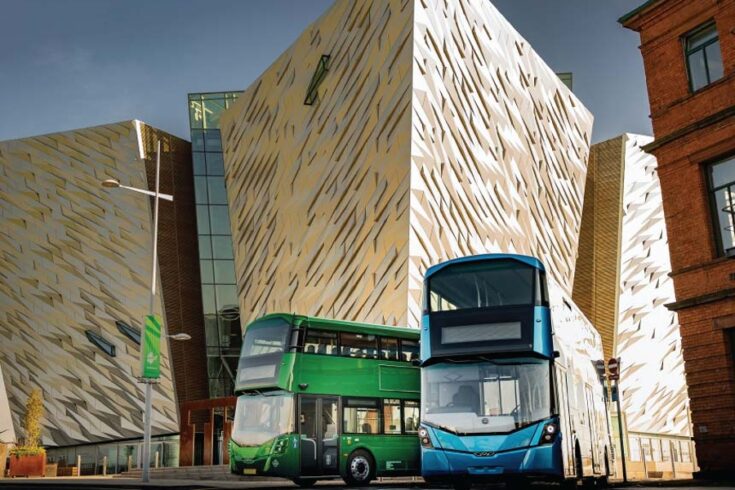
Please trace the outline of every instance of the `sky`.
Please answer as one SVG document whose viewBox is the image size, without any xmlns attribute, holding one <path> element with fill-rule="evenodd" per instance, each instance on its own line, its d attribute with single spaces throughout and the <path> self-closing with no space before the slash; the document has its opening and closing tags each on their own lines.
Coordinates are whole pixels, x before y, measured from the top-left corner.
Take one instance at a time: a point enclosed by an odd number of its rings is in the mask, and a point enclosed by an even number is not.
<svg viewBox="0 0 735 490">
<path fill-rule="evenodd" d="M 132 119 L 138 119 L 189 140 L 187 93 L 246 89 L 303 31 L 327 9 L 333 0 L 0 0 L 3 22 L 0 31 L 0 141 Z M 616 19 L 644 2 L 640 0 L 496 0 L 492 2 L 556 72 L 574 72 L 574 91 L 595 116 L 593 143 L 627 132 L 651 134 L 648 102 L 637 33 L 621 28 Z"/>
</svg>

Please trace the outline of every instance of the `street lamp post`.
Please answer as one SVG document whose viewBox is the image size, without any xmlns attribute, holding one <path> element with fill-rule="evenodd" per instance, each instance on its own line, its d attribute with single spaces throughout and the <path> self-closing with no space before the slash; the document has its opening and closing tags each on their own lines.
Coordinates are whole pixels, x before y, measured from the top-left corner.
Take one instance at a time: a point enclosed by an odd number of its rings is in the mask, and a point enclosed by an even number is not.
<svg viewBox="0 0 735 490">
<path fill-rule="evenodd" d="M 121 188 L 154 197 L 153 249 L 150 296 L 149 309 L 151 317 L 155 314 L 154 310 L 157 278 L 157 245 L 159 214 L 159 199 L 173 201 L 173 195 L 160 193 L 160 169 L 161 143 L 157 140 L 156 160 L 155 192 L 143 189 L 122 185 L 117 180 L 109 179 L 101 182 L 102 186 L 108 188 Z M 151 433 L 152 397 L 152 384 L 156 382 L 158 378 L 146 378 L 142 377 L 141 382 L 145 384 L 144 436 L 142 460 L 142 482 L 149 482 Z M 175 340 L 190 340 L 190 335 L 183 333 L 166 336 Z"/>
</svg>

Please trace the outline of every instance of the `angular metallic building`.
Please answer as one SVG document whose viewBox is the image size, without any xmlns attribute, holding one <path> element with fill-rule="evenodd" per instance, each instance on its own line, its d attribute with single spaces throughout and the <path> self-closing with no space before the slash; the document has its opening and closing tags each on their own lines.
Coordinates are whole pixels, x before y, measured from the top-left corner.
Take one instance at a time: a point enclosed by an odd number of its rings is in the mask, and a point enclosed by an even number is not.
<svg viewBox="0 0 735 490">
<path fill-rule="evenodd" d="M 421 310 L 422 273 L 433 263 L 462 255 L 492 252 L 519 252 L 540 257 L 567 294 L 572 291 L 592 118 L 586 108 L 489 2 L 477 0 L 338 1 L 294 42 L 239 98 L 221 119 L 236 268 L 243 325 L 266 312 L 284 311 L 385 324 L 418 326 Z"/>
<path fill-rule="evenodd" d="M 159 229 L 159 274 L 161 289 L 155 304 L 156 313 L 162 315 L 169 332 L 191 334 L 191 341 L 171 345 L 162 338 L 162 378 L 154 390 L 153 435 L 177 434 L 179 428 L 177 400 L 207 398 L 205 364 L 189 361 L 205 354 L 196 250 L 192 176 L 189 143 L 135 120 L 112 124 L 22 139 L 0 142 L 0 275 L 0 361 L 16 433 L 21 438 L 20 419 L 27 396 L 34 387 L 40 387 L 44 396 L 43 444 L 49 448 L 115 441 L 142 437 L 143 389 L 138 383 L 140 330 L 148 309 L 152 246 L 152 207 L 149 199 L 138 194 L 101 188 L 100 181 L 114 178 L 123 184 L 148 189 L 153 185 L 156 140 L 162 144 L 161 191 L 175 195 L 174 203 L 162 202 Z M 113 472 L 120 457 L 115 446 L 104 448 Z M 178 456 L 178 448 L 170 448 L 171 457 Z M 85 463 L 98 456 L 85 454 Z M 134 444 L 128 452 L 136 458 Z"/>
<path fill-rule="evenodd" d="M 572 298 L 601 333 L 606 358 L 617 357 L 621 358 L 620 396 L 627 434 L 626 450 L 629 461 L 629 475 L 647 478 L 660 473 L 666 477 L 690 475 L 693 469 L 688 397 L 677 314 L 665 306 L 675 300 L 661 192 L 656 159 L 641 148 L 653 138 L 632 134 L 626 134 L 592 146 L 588 169 L 579 252 Z"/>
</svg>

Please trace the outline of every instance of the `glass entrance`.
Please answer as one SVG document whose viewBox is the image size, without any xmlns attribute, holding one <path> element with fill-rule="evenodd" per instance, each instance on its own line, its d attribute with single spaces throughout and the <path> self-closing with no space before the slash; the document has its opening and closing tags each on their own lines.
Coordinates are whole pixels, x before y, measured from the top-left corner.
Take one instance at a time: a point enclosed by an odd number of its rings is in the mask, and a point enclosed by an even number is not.
<svg viewBox="0 0 735 490">
<path fill-rule="evenodd" d="M 299 407 L 299 425 L 302 475 L 315 475 L 338 474 L 338 444 L 339 410 L 337 397 L 323 397 L 301 396 Z"/>
</svg>

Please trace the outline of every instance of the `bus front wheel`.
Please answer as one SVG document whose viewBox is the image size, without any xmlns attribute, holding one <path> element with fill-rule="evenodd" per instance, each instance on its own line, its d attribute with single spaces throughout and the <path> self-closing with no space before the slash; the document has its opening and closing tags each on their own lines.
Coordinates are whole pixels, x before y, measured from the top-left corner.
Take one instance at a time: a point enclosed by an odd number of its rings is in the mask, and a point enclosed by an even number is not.
<svg viewBox="0 0 735 490">
<path fill-rule="evenodd" d="M 349 486 L 355 486 L 366 485 L 374 478 L 375 472 L 375 463 L 373 457 L 367 452 L 363 450 L 355 450 L 349 457 L 347 463 L 347 469 L 344 481 Z"/>
</svg>

